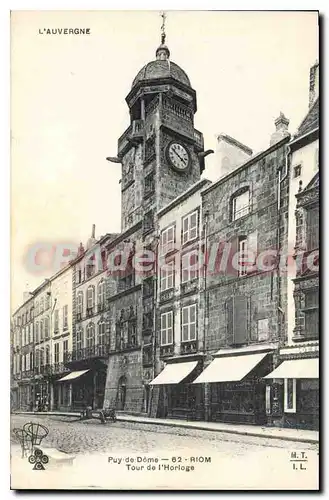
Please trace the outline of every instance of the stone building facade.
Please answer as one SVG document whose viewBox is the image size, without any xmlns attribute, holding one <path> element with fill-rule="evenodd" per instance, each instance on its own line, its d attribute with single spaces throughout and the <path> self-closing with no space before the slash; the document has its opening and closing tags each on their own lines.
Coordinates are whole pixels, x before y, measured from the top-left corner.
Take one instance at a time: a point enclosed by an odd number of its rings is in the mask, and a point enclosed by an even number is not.
<svg viewBox="0 0 329 500">
<path fill-rule="evenodd" d="M 199 374 L 203 367 L 204 338 L 203 315 L 200 306 L 200 281 L 203 271 L 202 247 L 203 219 L 201 208 L 201 191 L 212 183 L 203 178 L 163 208 L 157 213 L 159 232 L 158 258 L 156 291 L 155 344 L 149 346 L 155 353 L 155 368 L 154 375 L 157 375 L 151 383 L 152 397 L 151 413 L 163 417 L 189 417 L 193 414 L 194 418 L 203 419 L 203 392 L 202 387 L 193 386 L 190 382 Z M 183 370 L 184 378 L 180 377 Z"/>
<path fill-rule="evenodd" d="M 205 336 L 206 370 L 193 382 L 205 384 L 206 419 L 244 423 L 266 423 L 271 404 L 266 402 L 266 384 L 262 379 L 276 362 L 277 347 L 285 342 L 284 316 L 286 311 L 282 299 L 282 287 L 285 276 L 281 274 L 277 262 L 277 256 L 286 236 L 280 228 L 286 205 L 279 203 L 287 179 L 280 183 L 280 172 L 285 172 L 288 137 L 286 134 L 263 153 L 259 153 L 202 192 L 202 209 L 205 219 L 207 266 L 203 286 L 206 291 L 202 305 L 204 310 L 206 327 Z"/>
</svg>

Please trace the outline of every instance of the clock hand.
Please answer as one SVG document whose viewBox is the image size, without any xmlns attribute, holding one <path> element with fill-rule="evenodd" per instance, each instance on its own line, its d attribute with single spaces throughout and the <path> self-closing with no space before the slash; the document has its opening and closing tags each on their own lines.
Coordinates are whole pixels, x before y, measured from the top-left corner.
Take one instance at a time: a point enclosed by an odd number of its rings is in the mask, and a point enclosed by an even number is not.
<svg viewBox="0 0 329 500">
<path fill-rule="evenodd" d="M 175 153 L 182 162 L 185 163 L 185 160 L 178 154 L 176 150 L 175 151 L 174 149 Z"/>
</svg>

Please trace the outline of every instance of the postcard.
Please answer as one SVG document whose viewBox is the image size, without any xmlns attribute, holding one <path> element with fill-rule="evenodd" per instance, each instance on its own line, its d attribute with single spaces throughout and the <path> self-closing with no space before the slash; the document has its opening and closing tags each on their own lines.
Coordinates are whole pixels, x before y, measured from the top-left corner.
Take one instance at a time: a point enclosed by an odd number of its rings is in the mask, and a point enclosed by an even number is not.
<svg viewBox="0 0 329 500">
<path fill-rule="evenodd" d="M 11 325 L 10 337 L 11 489 L 121 490 L 319 491 L 319 13 L 315 11 L 15 11 L 11 13 Z"/>
</svg>

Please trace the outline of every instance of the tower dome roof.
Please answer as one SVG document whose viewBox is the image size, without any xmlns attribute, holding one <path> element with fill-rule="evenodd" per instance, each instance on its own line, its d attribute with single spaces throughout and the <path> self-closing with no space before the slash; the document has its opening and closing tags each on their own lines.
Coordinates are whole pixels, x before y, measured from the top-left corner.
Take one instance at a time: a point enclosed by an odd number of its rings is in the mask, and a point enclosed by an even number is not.
<svg viewBox="0 0 329 500">
<path fill-rule="evenodd" d="M 140 82 L 145 80 L 154 79 L 161 79 L 170 77 L 186 85 L 191 86 L 190 80 L 187 75 L 182 68 L 175 63 L 170 61 L 167 59 L 157 59 L 146 64 L 138 73 L 134 79 L 132 84 L 132 88 L 136 86 Z"/>
</svg>

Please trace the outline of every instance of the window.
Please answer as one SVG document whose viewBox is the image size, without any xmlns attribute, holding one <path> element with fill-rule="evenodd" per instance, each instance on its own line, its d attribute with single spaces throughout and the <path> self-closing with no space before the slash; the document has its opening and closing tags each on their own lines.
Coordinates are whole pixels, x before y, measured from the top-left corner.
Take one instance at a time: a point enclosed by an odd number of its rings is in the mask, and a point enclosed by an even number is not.
<svg viewBox="0 0 329 500">
<path fill-rule="evenodd" d="M 68 328 L 68 305 L 64 305 L 66 306 L 63 306 L 63 330 L 67 330 Z"/>
<path fill-rule="evenodd" d="M 181 336 L 182 342 L 196 340 L 196 304 L 195 304 L 182 308 L 182 323 Z"/>
<path fill-rule="evenodd" d="M 257 337 L 259 341 L 263 341 L 268 340 L 269 336 L 269 325 L 268 318 L 264 319 L 262 319 L 258 320 L 257 325 Z"/>
<path fill-rule="evenodd" d="M 35 367 L 39 367 L 40 365 L 40 353 L 38 348 L 35 353 Z"/>
<path fill-rule="evenodd" d="M 164 255 L 169 252 L 174 248 L 175 234 L 175 226 L 173 225 L 162 231 L 161 236 L 161 255 Z"/>
<path fill-rule="evenodd" d="M 296 178 L 300 176 L 301 174 L 301 167 L 302 169 L 301 165 L 296 165 L 298 166 L 294 166 L 293 170 L 293 174 L 294 178 Z"/>
<path fill-rule="evenodd" d="M 43 297 L 40 301 L 40 313 L 43 313 L 44 311 L 44 301 Z"/>
<path fill-rule="evenodd" d="M 26 354 L 25 365 L 26 365 L 26 369 L 28 372 L 31 368 L 30 367 L 30 355 L 28 354 Z"/>
<path fill-rule="evenodd" d="M 101 281 L 98 286 L 98 307 L 102 309 L 104 308 L 105 301 L 106 295 L 105 282 L 103 281 Z"/>
<path fill-rule="evenodd" d="M 54 312 L 54 331 L 55 333 L 59 331 L 59 311 L 57 308 Z"/>
<path fill-rule="evenodd" d="M 22 366 L 21 371 L 24 372 L 25 370 L 25 355 L 22 355 Z"/>
<path fill-rule="evenodd" d="M 39 313 L 39 303 L 40 302 L 36 301 L 35 308 L 35 314 L 38 315 Z"/>
<path fill-rule="evenodd" d="M 60 348 L 59 342 L 58 342 L 54 344 L 54 363 L 57 364 L 59 363 L 60 356 L 60 352 L 59 348 Z"/>
<path fill-rule="evenodd" d="M 29 362 L 30 370 L 32 370 L 34 368 L 33 363 L 33 354 L 31 351 L 29 356 L 30 358 Z"/>
<path fill-rule="evenodd" d="M 193 251 L 182 255 L 182 272 L 181 277 L 182 283 L 188 282 L 198 277 L 198 254 L 197 249 Z"/>
<path fill-rule="evenodd" d="M 39 322 L 36 322 L 35 327 L 35 342 L 39 342 Z"/>
<path fill-rule="evenodd" d="M 63 359 L 64 363 L 67 362 L 68 354 L 68 340 L 64 340 L 63 343 Z"/>
<path fill-rule="evenodd" d="M 165 290 L 173 288 L 174 284 L 174 274 L 175 270 L 174 266 L 174 262 L 173 260 L 169 262 L 164 264 L 161 269 L 161 273 L 160 280 L 161 291 L 165 291 Z"/>
<path fill-rule="evenodd" d="M 33 308 L 31 308 L 30 311 L 30 319 L 32 322 L 33 318 Z"/>
<path fill-rule="evenodd" d="M 47 346 L 45 352 L 45 364 L 48 365 L 50 364 L 50 348 L 51 347 Z"/>
<path fill-rule="evenodd" d="M 248 214 L 249 213 L 250 205 L 250 196 L 249 189 L 238 195 L 233 197 L 232 202 L 232 219 L 233 221 L 238 219 Z"/>
<path fill-rule="evenodd" d="M 296 379 L 284 379 L 284 412 L 291 413 L 295 413 L 296 411 Z"/>
<path fill-rule="evenodd" d="M 82 273 L 81 269 L 78 269 L 77 272 L 77 282 L 79 285 L 82 281 Z"/>
<path fill-rule="evenodd" d="M 248 250 L 247 238 L 245 237 L 240 237 L 239 240 L 239 258 L 238 275 L 240 276 L 244 276 L 247 274 L 248 264 L 246 261 L 247 254 Z"/>
<path fill-rule="evenodd" d="M 87 328 L 87 335 L 86 340 L 87 348 L 90 348 L 94 346 L 95 344 L 95 327 L 93 323 L 90 323 Z"/>
<path fill-rule="evenodd" d="M 319 209 L 318 205 L 308 209 L 307 212 L 306 226 L 307 248 L 308 251 L 320 248 L 319 247 Z"/>
<path fill-rule="evenodd" d="M 90 312 L 93 309 L 95 301 L 95 291 L 93 286 L 89 286 L 87 290 L 87 308 Z"/>
<path fill-rule="evenodd" d="M 83 331 L 81 328 L 77 330 L 76 335 L 76 350 L 78 351 L 82 349 L 83 347 Z"/>
<path fill-rule="evenodd" d="M 83 292 L 79 292 L 77 296 L 77 314 L 82 316 L 79 317 L 82 317 L 83 313 Z"/>
<path fill-rule="evenodd" d="M 250 323 L 250 296 L 237 295 L 227 299 L 225 305 L 227 329 L 226 333 L 227 335 L 226 341 L 227 345 L 242 345 L 248 343 Z"/>
<path fill-rule="evenodd" d="M 46 317 L 44 319 L 44 335 L 45 339 L 48 339 L 49 337 L 49 319 L 50 318 Z"/>
<path fill-rule="evenodd" d="M 44 337 L 44 323 L 42 319 L 40 322 L 40 341 L 43 341 Z"/>
<path fill-rule="evenodd" d="M 198 213 L 199 212 L 195 211 L 194 212 L 188 215 L 182 219 L 182 243 L 184 244 L 189 241 L 194 239 L 197 237 L 198 221 Z"/>
<path fill-rule="evenodd" d="M 40 366 L 43 366 L 44 364 L 44 350 L 42 347 L 40 350 Z"/>
<path fill-rule="evenodd" d="M 318 337 L 319 333 L 319 327 L 318 294 L 318 290 L 313 290 L 311 291 L 305 292 L 305 307 L 303 310 L 305 317 L 305 336 L 311 338 Z"/>
<path fill-rule="evenodd" d="M 173 313 L 174 312 L 171 311 L 161 314 L 161 344 L 162 346 L 172 344 L 173 342 Z"/>
<path fill-rule="evenodd" d="M 106 324 L 104 321 L 101 321 L 98 326 L 98 344 L 100 345 L 104 345 L 105 343 Z"/>
<path fill-rule="evenodd" d="M 33 341 L 33 324 L 30 324 L 29 329 L 29 343 L 32 343 Z"/>
</svg>

